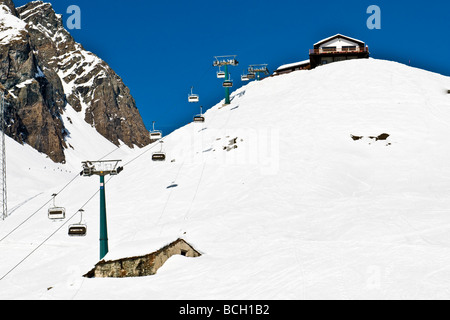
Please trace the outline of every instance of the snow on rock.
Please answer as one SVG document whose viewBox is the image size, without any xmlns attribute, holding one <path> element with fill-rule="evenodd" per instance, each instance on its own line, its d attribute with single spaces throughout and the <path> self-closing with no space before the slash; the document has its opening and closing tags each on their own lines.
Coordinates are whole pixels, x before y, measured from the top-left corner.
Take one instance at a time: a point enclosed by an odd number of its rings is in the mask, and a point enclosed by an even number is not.
<svg viewBox="0 0 450 320">
<path fill-rule="evenodd" d="M 20 298 L 25 299 L 204 299 L 352 299 L 449 298 L 450 232 L 450 154 L 447 141 L 450 134 L 449 78 L 389 61 L 371 59 L 347 61 L 251 83 L 233 92 L 231 105 L 222 108 L 220 103 L 207 111 L 205 124 L 190 123 L 165 137 L 163 149 L 167 154 L 167 162 L 153 163 L 150 155 L 160 147 L 157 143 L 121 155 L 125 170 L 106 183 L 109 242 L 110 251 L 105 260 L 147 254 L 181 237 L 203 254 L 198 258 L 172 257 L 154 276 L 122 279 L 86 279 L 81 277 L 98 262 L 98 178 L 79 178 L 58 196 L 58 203 L 65 205 L 72 216 L 86 201 L 84 219 L 88 225 L 88 235 L 83 238 L 68 238 L 66 224 L 48 221 L 44 209 L 0 243 L 0 255 L 5 258 L 0 266 L 0 279 L 32 251 L 37 250 L 0 281 L 0 299 Z M 43 203 L 44 198 L 36 198 L 17 208 L 11 217 L 0 223 L 0 239 Z M 41 191 L 48 195 L 64 178 L 53 179 L 42 174 L 38 179 L 48 181 L 14 201 L 19 204 Z M 8 180 L 11 185 L 27 190 L 32 187 L 17 180 L 28 175 L 19 173 Z M 26 150 L 18 150 L 11 157 L 22 157 Z M 34 156 L 29 158 L 30 164 L 40 161 Z M 369 139 L 384 134 L 383 139 Z M 58 228 L 57 232 L 38 248 Z M 354 140 L 352 135 L 365 138 Z M 76 215 L 70 223 L 80 219 Z"/>
<path fill-rule="evenodd" d="M 4 45 L 16 40 L 22 40 L 22 34 L 25 30 L 26 23 L 21 20 L 12 14 L 11 9 L 7 6 L 3 4 L 0 4 L 0 45 Z"/>
</svg>

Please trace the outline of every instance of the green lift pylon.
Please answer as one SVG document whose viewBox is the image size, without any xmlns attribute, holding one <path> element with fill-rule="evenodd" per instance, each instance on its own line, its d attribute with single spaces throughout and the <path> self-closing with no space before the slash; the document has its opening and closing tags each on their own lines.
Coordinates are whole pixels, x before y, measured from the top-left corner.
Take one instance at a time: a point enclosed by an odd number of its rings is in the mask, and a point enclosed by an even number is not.
<svg viewBox="0 0 450 320">
<path fill-rule="evenodd" d="M 236 60 L 236 55 L 230 55 L 226 56 L 216 56 L 214 61 L 213 64 L 214 67 L 219 67 L 224 66 L 225 68 L 225 78 L 223 84 L 224 89 L 225 87 L 225 105 L 231 104 L 230 103 L 230 89 L 233 85 L 233 81 L 231 80 L 230 75 L 228 68 L 228 66 L 236 66 L 240 63 Z M 218 78 L 220 78 L 219 75 Z"/>
<path fill-rule="evenodd" d="M 100 260 L 102 260 L 108 252 L 108 238 L 107 225 L 106 204 L 105 181 L 105 175 L 116 175 L 120 173 L 123 169 L 123 167 L 118 167 L 118 163 L 122 160 L 106 160 L 104 161 L 88 161 L 82 162 L 83 168 L 81 175 L 85 176 L 100 175 L 100 243 Z"/>
<path fill-rule="evenodd" d="M 106 205 L 105 184 L 104 175 L 100 175 L 100 240 L 100 261 L 107 254 L 109 250 L 108 247 L 108 241 L 107 224 Z"/>
<path fill-rule="evenodd" d="M 225 87 L 225 104 L 230 104 L 230 87 Z M 229 83 L 230 79 L 230 75 L 228 71 L 228 65 L 225 65 L 225 79 L 224 83 Z"/>
</svg>

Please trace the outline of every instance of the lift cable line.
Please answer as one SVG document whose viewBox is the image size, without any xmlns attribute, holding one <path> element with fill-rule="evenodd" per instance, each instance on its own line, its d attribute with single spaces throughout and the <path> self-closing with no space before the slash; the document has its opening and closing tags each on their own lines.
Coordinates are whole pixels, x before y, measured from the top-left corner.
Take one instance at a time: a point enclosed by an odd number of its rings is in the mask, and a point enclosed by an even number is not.
<svg viewBox="0 0 450 320">
<path fill-rule="evenodd" d="M 2 238 L 1 237 L 0 242 L 4 240 L 23 225 L 28 221 L 52 201 L 54 201 L 54 193 L 51 198 L 35 211 L 28 217 L 18 225 Z M 56 197 L 60 194 L 70 185 L 78 178 L 80 177 L 79 173 L 77 173 L 65 186 L 56 193 Z M 121 148 L 119 146 L 98 160 L 103 160 L 103 159 L 117 150 Z"/>
<path fill-rule="evenodd" d="M 237 55 L 230 55 L 226 56 L 216 56 L 214 57 L 213 66 L 215 67 L 219 67 L 220 71 L 220 67 L 224 66 L 225 70 L 220 74 L 221 76 L 219 77 L 219 72 L 217 75 L 218 78 L 222 78 L 222 74 L 224 73 L 224 80 L 222 85 L 225 89 L 225 105 L 229 105 L 230 103 L 230 89 L 233 85 L 233 81 L 230 78 L 230 74 L 228 70 L 228 66 L 238 66 L 239 62 L 236 59 Z"/>
<path fill-rule="evenodd" d="M 166 211 L 168 205 L 170 201 L 175 188 L 170 188 L 171 190 L 165 202 L 164 206 L 160 215 L 156 223 L 157 227 L 160 223 Z M 173 184 L 176 184 L 176 182 L 185 163 L 185 160 L 183 160 L 178 171 L 174 180 L 173 179 Z M 213 117 L 211 118 L 211 122 L 212 124 L 217 116 L 218 112 L 214 112 L 216 113 L 213 113 Z M 215 135 L 213 137 L 210 144 L 212 145 L 216 139 Z M 194 200 L 198 191 L 198 187 L 197 185 L 197 190 L 195 191 Z M 161 235 L 162 231 L 163 228 L 161 227 L 159 235 Z M 226 122 L 225 127 L 228 123 L 229 117 Z M 202 169 L 201 178 L 203 175 L 203 171 Z M 186 212 L 185 217 L 189 214 L 187 213 Z M 202 138 L 203 136 L 203 129 L 202 132 Z M 209 152 L 208 155 L 209 157 Z"/>
<path fill-rule="evenodd" d="M 109 173 L 112 176 L 105 182 L 107 183 L 116 175 L 122 171 L 123 167 L 135 161 L 146 153 L 153 149 L 157 145 L 155 144 L 134 158 L 129 161 L 122 167 L 117 167 L 117 164 L 121 160 L 105 161 L 89 161 L 83 162 L 85 165 L 82 172 L 78 174 L 70 181 L 57 193 L 52 195 L 52 198 L 44 204 L 30 216 L 9 233 L 4 237 L 0 241 L 2 241 L 30 219 L 38 212 L 52 201 L 54 201 L 55 196 L 59 194 L 81 175 L 89 175 L 98 174 L 93 167 L 94 162 L 101 163 L 115 162 L 116 164 L 109 166 Z M 83 208 L 100 192 L 104 192 L 104 188 L 105 184 L 104 180 L 104 176 L 100 175 L 101 184 L 100 189 L 95 192 L 76 213 L 75 213 L 42 242 L 26 256 L 4 275 L 0 278 L 0 282 L 8 275 L 49 240 L 79 213 L 84 212 Z M 101 257 L 102 255 L 102 241 L 106 240 L 106 251 L 107 249 L 107 239 L 100 238 L 101 246 Z M 79 227 L 83 225 L 86 229 L 80 233 L 86 232 L 87 227 L 84 223 L 84 226 L 81 222 L 75 226 Z M 108 155 L 119 149 L 117 148 L 108 153 Z M 106 198 L 101 196 L 101 203 Z M 108 173 L 108 170 L 103 170 L 102 173 Z M 69 235 L 71 230 L 69 226 Z M 101 159 L 105 158 L 107 155 L 101 158 Z M 103 244 L 103 248 L 105 248 L 105 244 Z M 190 214 L 188 210 L 187 215 Z M 161 142 L 166 138 L 164 137 Z M 76 230 L 79 232 L 80 229 Z M 195 200 L 196 195 L 194 197 Z M 106 231 L 106 229 L 102 231 Z M 105 222 L 106 224 L 106 217 Z"/>
<path fill-rule="evenodd" d="M 4 240 L 28 221 L 35 215 L 39 212 L 51 202 L 52 202 L 54 198 L 52 195 L 52 198 L 45 203 L 40 207 L 33 213 L 23 221 L 19 224 L 7 234 L 2 238 L 0 240 L 1 243 Z M 79 177 L 79 174 L 77 174 L 74 178 L 65 185 L 56 195 L 58 195 L 64 190 L 75 180 Z"/>
<path fill-rule="evenodd" d="M 116 165 L 108 167 L 113 173 L 109 179 L 105 182 L 101 183 L 100 189 L 95 192 L 83 205 L 79 210 L 70 217 L 42 242 L 5 274 L 0 279 L 0 281 L 6 277 L 41 247 L 57 233 L 79 213 L 84 212 L 83 208 L 100 192 L 102 192 L 102 185 L 104 194 L 104 186 L 116 175 L 122 171 L 124 167 L 135 161 L 142 156 L 153 149 L 158 144 L 155 144 L 137 156 L 130 160 L 122 167 L 117 167 L 117 164 L 121 160 L 114 160 L 111 162 L 116 162 Z M 92 165 L 96 162 L 102 162 L 106 163 L 112 161 L 104 161 L 101 160 L 97 161 L 88 161 L 84 162 L 86 165 L 81 173 L 77 175 L 62 188 L 56 195 L 60 194 L 65 189 L 75 180 L 81 175 L 92 175 L 96 173 Z M 54 200 L 55 194 L 44 204 L 30 216 L 9 233 L 0 240 L 0 242 L 7 238 L 11 234 L 30 219 L 38 212 L 52 201 Z M 195 200 L 198 190 L 198 186 L 191 204 Z M 190 207 L 185 216 L 185 220 L 189 214 L 191 208 Z M 115 148 L 108 155 L 117 150 L 119 148 Z M 203 171 L 199 182 L 200 183 L 202 181 Z M 101 181 L 104 180 L 104 176 L 100 176 Z M 101 202 L 105 197 L 101 197 Z M 102 244 L 101 246 L 101 256 L 102 254 Z M 165 136 L 161 141 L 165 140 Z M 105 158 L 107 155 L 101 158 L 101 159 Z M 99 242 L 103 242 L 101 238 Z M 70 232 L 70 226 L 69 228 L 69 234 Z M 106 243 L 106 249 L 107 247 L 107 241 Z M 228 124 L 229 117 L 227 121 Z M 179 173 L 178 171 L 177 178 Z"/>
<path fill-rule="evenodd" d="M 51 234 L 26 256 L 0 278 L 0 282 L 1 281 L 5 278 L 14 270 L 40 248 L 50 239 L 57 233 L 68 223 L 81 211 L 79 210 L 83 210 L 86 205 L 101 191 L 97 190 L 83 205 L 80 209 L 76 212 L 62 224 Z M 113 177 L 114 176 L 111 176 L 106 183 L 108 183 Z"/>
<path fill-rule="evenodd" d="M 50 235 L 34 249 L 5 274 L 0 278 L 0 281 L 4 279 L 8 275 L 20 265 L 41 247 L 58 232 L 78 214 L 101 190 L 99 188 L 83 205 L 82 207 L 62 224 Z M 53 199 L 53 197 L 49 200 L 37 210 L 29 217 L 14 229 L 4 237 L 0 241 L 0 242 L 7 238 L 11 234 L 38 212 L 50 203 Z M 153 149 L 157 145 L 155 144 L 143 152 L 139 155 L 132 159 L 123 166 L 126 166 L 133 162 L 146 153 Z M 80 176 L 78 173 L 69 183 L 60 190 L 57 194 L 59 194 L 71 184 L 74 180 Z M 116 175 L 111 175 L 109 179 L 104 183 L 106 184 Z M 160 140 L 164 140 L 164 138 Z"/>
<path fill-rule="evenodd" d="M 196 188 L 194 195 L 184 216 L 183 223 L 183 228 L 184 226 L 184 221 L 189 220 L 191 212 L 199 191 L 201 183 L 203 179 L 205 168 L 210 154 L 209 152 L 206 159 L 203 163 L 202 168 Z M 228 116 L 226 121 L 222 128 L 226 130 L 226 128 L 228 125 L 230 118 L 231 120 L 232 113 L 233 112 L 229 111 Z M 215 137 L 213 137 L 213 139 L 211 143 L 212 144 L 215 139 Z"/>
<path fill-rule="evenodd" d="M 20 265 L 29 257 L 40 248 L 79 213 L 83 213 L 83 209 L 100 191 L 101 195 L 101 209 L 103 204 L 105 201 L 104 190 L 105 184 L 104 179 L 104 175 L 109 174 L 112 176 L 105 182 L 107 183 L 116 175 L 122 171 L 123 167 L 135 161 L 146 153 L 153 149 L 157 145 L 155 144 L 134 158 L 129 161 L 122 167 L 117 167 L 119 160 L 108 161 L 104 160 L 94 161 L 87 161 L 83 162 L 84 166 L 82 172 L 78 174 L 57 193 L 52 195 L 52 198 L 43 205 L 30 216 L 4 237 L 0 241 L 2 241 L 30 219 L 38 212 L 52 201 L 54 201 L 55 197 L 59 194 L 81 175 L 88 176 L 96 174 L 100 175 L 100 189 L 95 192 L 76 213 L 75 213 L 62 224 L 51 234 L 25 257 L 20 261 L 16 265 L 0 278 L 1 281 Z M 106 207 L 104 204 L 104 220 L 105 228 L 102 228 L 102 221 L 101 221 L 100 254 L 101 260 L 108 251 L 107 244 L 106 215 Z M 82 225 L 82 215 L 80 222 L 76 225 L 70 225 L 78 228 L 76 229 L 72 229 L 72 232 L 77 231 L 77 236 L 85 234 L 87 228 L 86 224 Z M 110 170 L 101 169 L 101 171 L 96 171 L 94 163 L 109 163 L 111 164 L 109 168 Z M 120 148 L 118 147 L 100 159 L 103 159 Z M 231 65 L 237 65 L 237 61 L 234 58 L 234 62 L 229 61 Z M 198 187 L 192 203 L 195 199 L 198 191 Z M 79 226 L 85 226 L 84 230 L 80 229 Z M 189 215 L 190 207 L 185 217 L 185 218 Z M 69 225 L 69 236 L 72 228 Z M 102 233 L 106 235 L 106 237 L 102 237 Z M 165 138 L 165 137 L 160 140 L 161 143 Z M 103 215 L 101 213 L 101 220 Z M 199 183 L 201 182 L 201 176 Z M 112 161 L 115 165 L 111 163 Z M 178 178 L 179 171 L 177 175 Z"/>
<path fill-rule="evenodd" d="M 130 160 L 125 164 L 122 166 L 125 167 L 131 163 L 135 161 L 139 158 L 145 154 L 150 151 L 158 145 L 159 144 L 153 144 L 153 145 L 148 148 L 148 149 L 144 151 L 134 158 Z M 160 142 L 165 140 L 167 136 L 159 140 Z"/>
</svg>

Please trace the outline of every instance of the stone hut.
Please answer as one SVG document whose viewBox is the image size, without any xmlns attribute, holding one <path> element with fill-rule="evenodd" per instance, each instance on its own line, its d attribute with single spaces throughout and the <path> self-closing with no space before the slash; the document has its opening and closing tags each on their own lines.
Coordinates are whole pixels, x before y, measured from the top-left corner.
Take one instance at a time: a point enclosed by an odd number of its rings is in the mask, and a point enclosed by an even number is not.
<svg viewBox="0 0 450 320">
<path fill-rule="evenodd" d="M 105 278 L 110 277 L 114 278 L 137 277 L 147 276 L 156 274 L 157 270 L 172 256 L 177 254 L 188 257 L 198 257 L 202 255 L 183 239 L 179 239 L 152 253 L 142 256 L 131 257 L 108 261 L 103 260 L 97 263 L 93 269 L 83 276 L 89 278 Z"/>
</svg>

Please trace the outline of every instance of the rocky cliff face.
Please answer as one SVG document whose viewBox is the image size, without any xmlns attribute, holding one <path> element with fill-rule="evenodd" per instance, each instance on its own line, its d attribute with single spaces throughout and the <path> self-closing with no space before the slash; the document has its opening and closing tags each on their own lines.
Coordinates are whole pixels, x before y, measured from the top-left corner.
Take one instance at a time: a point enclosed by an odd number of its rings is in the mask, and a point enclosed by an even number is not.
<svg viewBox="0 0 450 320">
<path fill-rule="evenodd" d="M 46 154 L 55 162 L 65 162 L 64 148 L 67 148 L 66 139 L 69 133 L 65 127 L 62 116 L 66 108 L 73 108 L 82 115 L 87 122 L 106 138 L 118 146 L 122 142 L 131 147 L 142 147 L 150 143 L 149 136 L 129 89 L 125 85 L 121 79 L 106 63 L 74 41 L 63 25 L 62 16 L 55 13 L 50 3 L 35 1 L 17 9 L 11 0 L 0 0 L 0 83 L 3 87 L 9 106 L 6 113 L 7 134 L 18 142 L 25 143 Z"/>
</svg>

